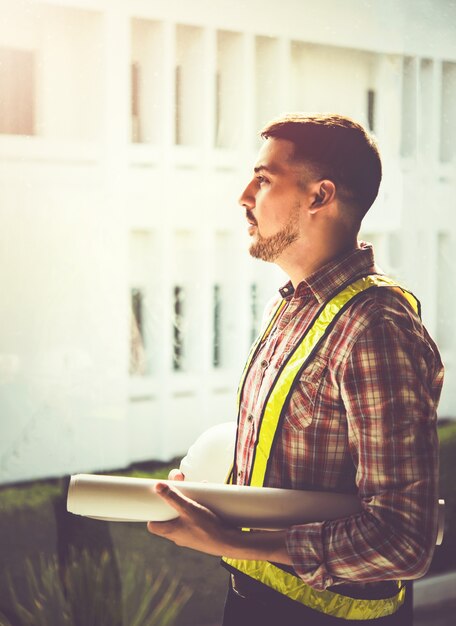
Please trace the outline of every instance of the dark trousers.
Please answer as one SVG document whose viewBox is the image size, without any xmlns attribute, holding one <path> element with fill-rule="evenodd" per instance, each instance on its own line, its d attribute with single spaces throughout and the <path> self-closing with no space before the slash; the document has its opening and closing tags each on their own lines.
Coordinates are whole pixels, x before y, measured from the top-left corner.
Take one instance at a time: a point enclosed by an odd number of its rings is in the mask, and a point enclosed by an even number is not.
<svg viewBox="0 0 456 626">
<path fill-rule="evenodd" d="M 263 626 L 403 626 L 413 626 L 413 595 L 411 582 L 407 584 L 406 600 L 396 613 L 390 616 L 369 620 L 346 620 L 329 616 L 304 606 L 273 591 L 269 594 L 258 597 L 241 597 L 233 590 L 230 584 L 226 600 L 222 626 L 252 626 L 257 624 Z"/>
</svg>

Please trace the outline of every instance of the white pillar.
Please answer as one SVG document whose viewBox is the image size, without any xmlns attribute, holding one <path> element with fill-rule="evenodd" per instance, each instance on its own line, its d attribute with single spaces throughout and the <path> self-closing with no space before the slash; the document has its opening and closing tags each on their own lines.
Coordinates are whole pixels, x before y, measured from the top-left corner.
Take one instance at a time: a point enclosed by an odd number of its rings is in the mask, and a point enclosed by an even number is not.
<svg viewBox="0 0 456 626">
<path fill-rule="evenodd" d="M 255 85 L 256 81 L 255 76 L 255 36 L 251 33 L 245 33 L 243 37 L 243 51 L 244 67 L 242 68 L 243 74 L 242 96 L 243 100 L 243 135 L 242 146 L 244 154 L 250 156 L 254 150 L 256 133 L 258 129 L 255 128 Z"/>
<path fill-rule="evenodd" d="M 109 280 L 125 285 L 124 293 L 127 294 L 128 276 L 128 248 L 129 234 L 125 211 L 126 207 L 126 185 L 128 164 L 127 157 L 127 147 L 130 135 L 130 76 L 128 59 L 130 59 L 130 23 L 123 6 L 119 3 L 112 3 L 103 15 L 103 35 L 101 45 L 104 56 L 104 77 L 102 145 L 102 169 L 104 205 L 98 209 L 104 212 L 106 235 L 111 241 L 116 254 L 110 267 Z M 115 366 L 124 370 L 123 406 L 119 407 L 122 418 L 125 435 L 121 442 L 124 448 L 115 455 L 119 463 L 124 457 L 124 463 L 128 465 L 128 426 L 126 419 L 128 397 L 129 327 L 130 313 L 128 296 L 118 303 L 119 310 L 112 312 L 115 341 L 119 343 L 118 353 L 119 358 Z M 117 388 L 115 392 L 117 400 L 121 391 Z"/>
<path fill-rule="evenodd" d="M 290 91 L 291 69 L 291 59 L 290 40 L 282 36 L 278 41 L 278 51 L 277 66 L 279 70 L 278 93 L 279 93 L 278 104 L 278 110 L 275 115 L 276 117 L 285 112 L 288 112 L 290 108 Z"/>
<path fill-rule="evenodd" d="M 389 157 L 396 157 L 400 152 L 401 124 L 401 108 L 402 62 L 401 57 L 390 55 L 382 55 L 378 58 L 374 74 L 374 79 L 376 98 L 376 114 L 375 123 L 376 125 L 375 134 L 378 138 L 381 145 L 382 154 Z"/>
<path fill-rule="evenodd" d="M 164 95 L 163 122 L 163 131 L 162 135 L 164 159 L 168 165 L 171 159 L 171 154 L 175 141 L 175 117 L 176 113 L 175 102 L 175 66 L 176 62 L 175 55 L 176 36 L 174 23 L 167 21 L 163 23 L 163 48 L 164 76 L 163 91 Z"/>
<path fill-rule="evenodd" d="M 211 28 L 205 28 L 203 38 L 203 56 L 204 60 L 203 77 L 203 89 L 201 105 L 203 109 L 203 161 L 206 167 L 212 163 L 212 151 L 215 145 L 215 126 L 216 122 L 215 115 L 215 100 L 217 61 L 217 50 L 216 31 Z"/>
</svg>

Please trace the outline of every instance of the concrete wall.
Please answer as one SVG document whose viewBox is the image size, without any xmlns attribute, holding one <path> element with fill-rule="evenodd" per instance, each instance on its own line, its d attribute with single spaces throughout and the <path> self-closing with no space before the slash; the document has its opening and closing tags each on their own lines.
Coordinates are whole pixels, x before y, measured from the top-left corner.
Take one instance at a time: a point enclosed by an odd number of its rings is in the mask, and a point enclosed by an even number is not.
<svg viewBox="0 0 456 626">
<path fill-rule="evenodd" d="M 366 221 L 362 235 L 375 243 L 381 265 L 414 289 L 421 299 L 426 323 L 440 344 L 448 368 L 440 415 L 456 415 L 456 347 L 453 340 L 456 268 L 451 254 L 456 238 L 454 217 L 456 121 L 453 105 L 456 97 L 456 11 L 452 3 L 332 0 L 315 3 L 292 0 L 276 3 L 194 0 L 187 2 L 64 0 L 52 2 L 0 2 L 0 47 L 34 51 L 34 135 L 0 135 L 0 272 L 3 295 L 0 314 L 0 482 L 119 467 L 135 461 L 166 459 L 184 453 L 197 434 L 209 425 L 235 418 L 235 392 L 242 364 L 264 304 L 285 279 L 276 268 L 248 258 L 243 213 L 236 201 L 248 177 L 259 143 L 255 133 L 268 118 L 287 110 L 337 110 L 368 123 L 367 91 L 375 92 L 374 128 L 384 157 L 385 176 L 381 194 Z M 132 294 L 141 299 L 141 333 L 132 326 Z M 132 88 L 131 65 L 137 66 L 137 86 Z M 176 305 L 175 288 L 180 288 L 181 303 Z M 216 297 L 219 322 L 213 322 Z M 176 368 L 176 342 L 181 343 Z M 220 343 L 214 353 L 214 334 Z"/>
</svg>

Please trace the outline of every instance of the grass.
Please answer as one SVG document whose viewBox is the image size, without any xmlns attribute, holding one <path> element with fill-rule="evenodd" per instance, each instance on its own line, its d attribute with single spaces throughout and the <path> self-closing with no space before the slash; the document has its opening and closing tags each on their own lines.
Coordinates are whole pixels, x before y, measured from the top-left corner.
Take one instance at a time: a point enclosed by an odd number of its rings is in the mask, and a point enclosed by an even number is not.
<svg viewBox="0 0 456 626">
<path fill-rule="evenodd" d="M 24 509 L 33 510 L 37 510 L 53 501 L 57 498 L 65 495 L 67 487 L 67 480 L 58 477 L 58 479 L 42 480 L 5 487 L 0 487 L 0 515 L 5 514 L 10 514 Z M 167 479 L 170 469 L 176 467 L 175 461 L 168 464 L 153 464 L 153 469 L 130 468 L 125 470 L 115 470 L 111 472 L 98 472 L 115 475 L 142 478 Z"/>
<path fill-rule="evenodd" d="M 37 510 L 46 505 L 54 499 L 62 495 L 63 487 L 60 481 L 38 481 L 33 483 L 0 489 L 0 515 L 13 513 L 24 509 Z"/>
<path fill-rule="evenodd" d="M 449 421 L 443 424 L 439 429 L 439 438 L 440 444 L 444 446 L 453 445 L 456 441 L 456 420 L 454 421 Z"/>
</svg>

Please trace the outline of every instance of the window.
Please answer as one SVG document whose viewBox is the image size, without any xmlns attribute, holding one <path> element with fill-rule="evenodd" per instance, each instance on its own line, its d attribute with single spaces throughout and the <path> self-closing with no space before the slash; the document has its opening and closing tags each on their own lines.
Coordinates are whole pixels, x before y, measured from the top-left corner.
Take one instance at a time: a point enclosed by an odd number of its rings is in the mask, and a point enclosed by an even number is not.
<svg viewBox="0 0 456 626">
<path fill-rule="evenodd" d="M 450 162 L 455 158 L 456 154 L 455 143 L 456 145 L 456 63 L 444 62 L 442 65 L 442 83 L 441 106 L 441 127 L 440 150 L 440 158 L 442 162 Z"/>
<path fill-rule="evenodd" d="M 139 105 L 140 99 L 140 68 L 139 63 L 136 62 L 131 64 L 131 105 L 132 127 L 132 142 L 141 142 L 140 114 L 140 109 Z"/>
<path fill-rule="evenodd" d="M 401 275 L 403 263 L 403 247 L 404 249 L 402 238 L 401 231 L 393 231 L 388 233 L 387 237 L 389 264 L 390 274 L 393 277 Z"/>
<path fill-rule="evenodd" d="M 222 308 L 221 291 L 220 285 L 216 284 L 213 289 L 213 364 L 214 368 L 220 367 L 222 363 L 222 354 L 221 317 Z"/>
<path fill-rule="evenodd" d="M 129 239 L 129 274 L 130 314 L 130 346 L 129 375 L 137 377 L 150 376 L 156 371 L 158 359 L 157 352 L 156 308 L 157 304 L 155 296 L 157 292 L 156 279 L 158 269 L 155 234 L 147 230 L 135 230 L 130 232 Z"/>
<path fill-rule="evenodd" d="M 260 128 L 269 120 L 275 117 L 280 107 L 280 93 L 278 87 L 281 78 L 277 60 L 279 52 L 278 39 L 265 36 L 257 36 L 255 39 L 255 97 L 256 119 L 256 127 Z"/>
<path fill-rule="evenodd" d="M 182 66 L 176 66 L 175 69 L 175 143 L 180 146 L 183 142 L 182 126 L 183 116 L 182 84 Z"/>
<path fill-rule="evenodd" d="M 139 376 L 145 375 L 147 367 L 147 363 L 145 347 L 144 318 L 144 293 L 139 289 L 133 288 L 131 291 L 131 320 L 130 343 L 130 366 L 129 371 L 130 375 Z"/>
<path fill-rule="evenodd" d="M 133 143 L 154 144 L 159 142 L 162 136 L 165 94 L 164 61 L 164 47 L 163 25 L 158 22 L 145 19 L 131 18 L 131 54 L 130 58 L 131 78 L 131 139 Z"/>
<path fill-rule="evenodd" d="M 176 32 L 175 90 L 175 107 L 176 111 L 175 141 L 176 145 L 194 146 L 199 145 L 201 141 L 203 125 L 203 110 L 201 97 L 204 91 L 204 66 L 203 37 L 203 28 L 184 25 L 176 25 Z"/>
<path fill-rule="evenodd" d="M 409 57 L 405 57 L 403 63 L 402 86 L 402 125 L 401 148 L 401 155 L 404 157 L 411 157 L 415 155 L 417 134 L 417 90 L 416 59 Z"/>
<path fill-rule="evenodd" d="M 238 33 L 227 31 L 217 31 L 217 67 L 215 79 L 215 147 L 232 149 L 237 148 L 242 140 L 242 125 L 240 121 L 243 116 L 244 99 L 239 97 L 243 83 L 243 69 L 246 64 L 242 35 Z"/>
<path fill-rule="evenodd" d="M 175 286 L 173 293 L 173 352 L 173 369 L 176 371 L 183 371 L 184 369 L 185 348 L 184 341 L 184 327 L 185 311 L 184 307 L 185 301 L 185 292 L 183 286 Z"/>
<path fill-rule="evenodd" d="M 438 233 L 437 295 L 437 307 L 438 313 L 437 336 L 436 338 L 439 346 L 444 349 L 451 349 L 454 344 L 454 318 L 453 291 L 449 288 L 451 280 L 450 277 L 455 275 L 455 270 L 453 260 L 454 255 L 450 233 L 445 232 Z"/>
<path fill-rule="evenodd" d="M 367 115 L 368 127 L 370 131 L 375 131 L 375 97 L 376 95 L 374 90 L 370 89 L 367 92 Z"/>
<path fill-rule="evenodd" d="M 421 59 L 419 65 L 419 113 L 418 136 L 418 145 L 421 155 L 426 158 L 435 158 L 433 147 L 434 143 L 433 139 L 435 116 L 433 101 L 435 97 L 434 80 L 434 62 L 428 59 Z"/>
<path fill-rule="evenodd" d="M 0 134 L 31 135 L 35 134 L 35 63 L 34 52 L 0 47 Z"/>
<path fill-rule="evenodd" d="M 215 75 L 215 129 L 216 145 L 218 146 L 223 145 L 219 138 L 219 131 L 222 127 L 221 107 L 222 77 L 221 72 L 217 71 Z"/>
</svg>

